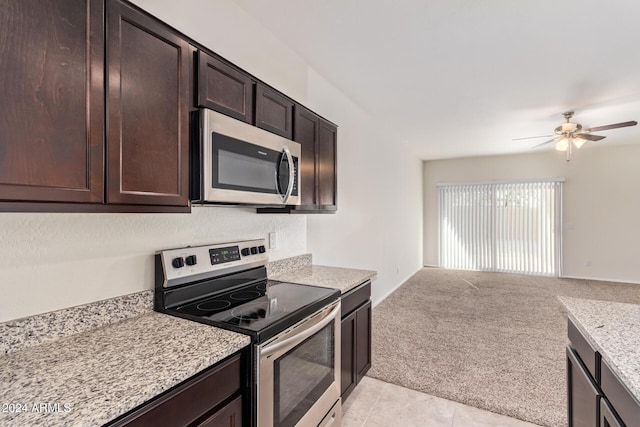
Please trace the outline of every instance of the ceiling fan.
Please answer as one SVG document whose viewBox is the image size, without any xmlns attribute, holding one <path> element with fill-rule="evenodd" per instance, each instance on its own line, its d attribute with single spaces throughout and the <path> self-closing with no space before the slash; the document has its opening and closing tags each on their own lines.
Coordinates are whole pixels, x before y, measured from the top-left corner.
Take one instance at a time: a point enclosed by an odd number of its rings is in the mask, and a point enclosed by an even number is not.
<svg viewBox="0 0 640 427">
<path fill-rule="evenodd" d="M 605 138 L 605 136 L 595 135 L 591 132 L 595 132 L 638 125 L 636 121 L 630 121 L 584 129 L 581 124 L 570 121 L 574 114 L 573 110 L 562 114 L 567 121 L 554 129 L 554 135 L 547 135 L 531 137 L 517 138 L 513 140 L 523 140 L 547 137 L 551 137 L 551 139 L 531 147 L 534 148 L 554 142 L 557 150 L 567 152 L 567 162 L 571 159 L 572 146 L 578 149 L 588 141 L 599 141 Z"/>
</svg>

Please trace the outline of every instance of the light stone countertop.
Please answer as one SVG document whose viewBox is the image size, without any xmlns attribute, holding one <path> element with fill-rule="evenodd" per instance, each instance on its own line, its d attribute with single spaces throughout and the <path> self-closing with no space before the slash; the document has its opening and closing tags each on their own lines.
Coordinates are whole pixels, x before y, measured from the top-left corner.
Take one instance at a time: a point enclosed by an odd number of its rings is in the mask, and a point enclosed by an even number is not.
<svg viewBox="0 0 640 427">
<path fill-rule="evenodd" d="M 601 354 L 602 358 L 634 397 L 640 405 L 640 305 L 623 303 L 562 297 L 557 297 L 566 308 L 568 315 L 594 348 Z"/>
<path fill-rule="evenodd" d="M 310 265 L 285 273 L 270 277 L 270 279 L 286 282 L 318 286 L 322 287 L 338 289 L 344 294 L 367 280 L 372 280 L 376 278 L 378 274 L 374 271 L 315 265 Z"/>
<path fill-rule="evenodd" d="M 14 413 L 0 412 L 0 426 L 101 426 L 247 346 L 250 342 L 250 337 L 203 324 L 155 312 L 150 311 L 122 321 L 13 352 L 0 357 L 0 402 L 1 406 L 13 404 L 26 405 L 26 412 Z M 33 410 L 40 403 L 56 405 L 59 412 L 41 413 Z M 8 408 L 15 412 L 16 406 Z"/>
<path fill-rule="evenodd" d="M 145 291 L 0 324 L 0 426 L 100 426 L 135 408 L 250 344 L 248 336 L 152 311 L 153 291 Z M 312 265 L 311 254 L 271 262 L 267 267 L 270 279 L 340 289 L 343 294 L 367 280 L 376 278 L 377 273 L 373 271 Z"/>
</svg>

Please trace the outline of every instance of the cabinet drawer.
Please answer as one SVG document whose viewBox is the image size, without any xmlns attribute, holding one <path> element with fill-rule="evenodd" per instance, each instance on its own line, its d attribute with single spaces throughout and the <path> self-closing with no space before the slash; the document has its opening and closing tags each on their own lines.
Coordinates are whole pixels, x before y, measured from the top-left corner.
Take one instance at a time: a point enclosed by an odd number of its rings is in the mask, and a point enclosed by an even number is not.
<svg viewBox="0 0 640 427">
<path fill-rule="evenodd" d="M 371 291 L 371 283 L 372 282 L 368 281 L 364 283 L 344 294 L 341 299 L 341 304 L 342 316 L 343 318 L 349 314 L 355 309 L 370 299 Z"/>
<path fill-rule="evenodd" d="M 123 418 L 110 425 L 111 427 L 116 426 L 140 427 L 161 425 L 184 426 L 192 423 L 220 404 L 225 400 L 240 390 L 240 356 L 236 355 L 230 359 L 210 368 L 165 394 L 149 402 Z"/>
<path fill-rule="evenodd" d="M 600 354 L 593 349 L 586 339 L 577 328 L 573 322 L 569 319 L 568 322 L 568 336 L 571 343 L 571 346 L 580 358 L 592 377 L 599 385 L 600 381 Z"/>
<path fill-rule="evenodd" d="M 631 394 L 610 369 L 606 362 L 602 361 L 601 384 L 601 389 L 613 408 L 625 425 L 630 427 L 640 425 L 640 406 L 635 400 Z"/>
</svg>

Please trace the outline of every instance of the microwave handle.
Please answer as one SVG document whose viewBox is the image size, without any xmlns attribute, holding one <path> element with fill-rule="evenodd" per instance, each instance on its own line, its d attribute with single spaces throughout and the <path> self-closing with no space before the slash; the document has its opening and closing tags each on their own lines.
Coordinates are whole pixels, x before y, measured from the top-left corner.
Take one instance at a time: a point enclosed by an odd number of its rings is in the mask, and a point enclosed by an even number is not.
<svg viewBox="0 0 640 427">
<path fill-rule="evenodd" d="M 288 187 L 286 192 L 282 200 L 284 204 L 291 195 L 293 190 L 295 176 L 296 174 L 294 168 L 295 167 L 292 156 L 290 151 L 287 147 L 283 147 L 283 151 L 286 155 L 289 166 L 289 174 Z"/>
</svg>

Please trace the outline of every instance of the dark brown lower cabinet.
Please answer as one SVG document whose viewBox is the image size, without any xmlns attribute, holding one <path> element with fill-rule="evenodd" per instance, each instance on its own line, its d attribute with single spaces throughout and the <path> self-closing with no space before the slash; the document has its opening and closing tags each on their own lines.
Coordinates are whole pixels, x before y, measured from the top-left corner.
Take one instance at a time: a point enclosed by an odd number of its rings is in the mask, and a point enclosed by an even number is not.
<svg viewBox="0 0 640 427">
<path fill-rule="evenodd" d="M 598 414 L 600 394 L 596 385 L 584 366 L 570 347 L 567 347 L 567 368 L 568 414 L 568 427 L 598 427 Z"/>
<path fill-rule="evenodd" d="M 600 402 L 600 427 L 624 427 L 624 425 L 618 418 L 609 404 L 606 399 L 602 398 Z"/>
<path fill-rule="evenodd" d="M 199 427 L 238 427 L 242 426 L 242 398 L 239 396 L 221 409 L 217 411 L 197 426 Z"/>
<path fill-rule="evenodd" d="M 640 406 L 637 401 L 608 365 L 570 319 L 568 325 L 569 337 L 571 344 L 567 348 L 567 355 L 568 427 L 640 427 Z"/>
<path fill-rule="evenodd" d="M 343 403 L 348 396 L 366 373 L 371 366 L 371 317 L 370 282 L 366 282 L 342 296 L 342 306 L 343 310 L 341 332 L 341 394 Z"/>
<path fill-rule="evenodd" d="M 114 421 L 106 425 L 109 427 L 165 426 L 232 427 L 242 427 L 241 361 L 241 354 L 237 354 L 204 371 L 167 392 L 151 400 Z"/>
<path fill-rule="evenodd" d="M 354 344 L 356 335 L 356 312 L 354 312 L 342 318 L 341 325 L 341 394 L 343 401 L 352 390 L 356 384 L 355 355 L 355 348 Z"/>
</svg>

